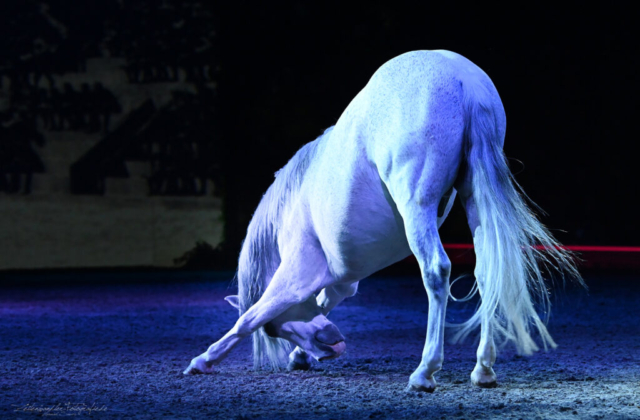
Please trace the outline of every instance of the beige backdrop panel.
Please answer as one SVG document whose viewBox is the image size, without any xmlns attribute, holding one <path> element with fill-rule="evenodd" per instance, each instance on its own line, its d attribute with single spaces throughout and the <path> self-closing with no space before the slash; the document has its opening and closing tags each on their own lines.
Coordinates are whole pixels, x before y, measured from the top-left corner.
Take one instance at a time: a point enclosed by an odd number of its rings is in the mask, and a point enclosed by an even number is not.
<svg viewBox="0 0 640 420">
<path fill-rule="evenodd" d="M 4 196 L 0 197 L 0 269 L 84 267 L 163 266 L 173 266 L 173 259 L 193 248 L 197 240 L 203 240 L 214 246 L 222 240 L 221 201 L 214 197 L 108 197 L 55 195 L 39 196 Z"/>
</svg>

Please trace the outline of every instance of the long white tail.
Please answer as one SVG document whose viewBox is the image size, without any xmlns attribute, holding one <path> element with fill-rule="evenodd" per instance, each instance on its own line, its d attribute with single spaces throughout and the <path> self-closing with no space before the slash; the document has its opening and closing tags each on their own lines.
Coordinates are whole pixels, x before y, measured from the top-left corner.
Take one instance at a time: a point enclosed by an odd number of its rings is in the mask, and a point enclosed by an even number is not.
<svg viewBox="0 0 640 420">
<path fill-rule="evenodd" d="M 548 316 L 550 308 L 549 296 L 542 272 L 544 267 L 557 269 L 563 275 L 568 274 L 584 285 L 573 261 L 571 253 L 563 249 L 550 233 L 537 219 L 525 201 L 527 197 L 512 176 L 503 152 L 490 93 L 487 88 L 479 83 L 465 84 L 465 102 L 467 118 L 465 155 L 468 168 L 471 172 L 472 193 L 480 226 L 474 234 L 476 258 L 476 279 L 481 278 L 481 304 L 473 317 L 463 325 L 453 340 L 462 339 L 484 320 L 492 325 L 495 338 L 514 342 L 520 354 L 529 354 L 539 349 L 531 335 L 532 326 L 539 332 L 545 349 L 556 346 L 536 310 L 536 304 L 540 305 L 540 310 Z"/>
</svg>

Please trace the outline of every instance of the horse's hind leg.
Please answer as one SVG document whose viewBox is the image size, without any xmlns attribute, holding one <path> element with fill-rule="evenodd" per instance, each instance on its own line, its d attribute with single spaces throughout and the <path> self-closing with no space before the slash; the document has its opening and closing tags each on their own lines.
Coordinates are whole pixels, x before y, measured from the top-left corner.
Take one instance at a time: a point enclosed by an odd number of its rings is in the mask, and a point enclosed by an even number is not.
<svg viewBox="0 0 640 420">
<path fill-rule="evenodd" d="M 409 390 L 433 392 L 437 386 L 433 374 L 441 369 L 444 357 L 444 333 L 446 306 L 449 290 L 449 278 L 451 265 L 440 240 L 437 223 L 437 207 L 438 201 L 434 200 L 432 206 L 413 201 L 399 209 L 403 218 L 408 242 L 412 251 L 419 263 L 424 284 L 429 300 L 427 335 L 420 365 L 411 376 L 409 382 Z"/>
<path fill-rule="evenodd" d="M 358 282 L 347 284 L 337 284 L 324 289 L 317 295 L 317 302 L 322 311 L 323 315 L 327 316 L 331 310 L 346 298 L 354 296 L 357 292 Z M 289 356 L 289 363 L 287 367 L 288 371 L 297 370 L 308 370 L 311 366 L 313 358 L 302 349 L 300 347 L 296 347 Z"/>
<path fill-rule="evenodd" d="M 317 245 L 316 240 L 307 237 L 296 240 L 295 252 L 282 256 L 282 261 L 261 298 L 240 317 L 232 329 L 219 340 L 210 346 L 206 352 L 195 358 L 183 373 L 187 374 L 212 372 L 212 366 L 221 362 L 239 342 L 282 313 L 292 306 L 304 302 L 310 298 L 315 291 L 328 286 L 326 273 L 327 267 L 323 252 Z"/>
<path fill-rule="evenodd" d="M 485 388 L 492 388 L 497 386 L 497 377 L 492 367 L 496 360 L 496 349 L 493 337 L 492 325 L 489 319 L 481 319 L 481 331 L 480 342 L 477 351 L 477 363 L 471 374 L 471 380 L 474 385 Z M 477 283 L 481 298 L 484 291 L 486 281 L 491 280 L 485 278 L 481 267 L 478 262 L 482 260 L 479 257 L 483 251 L 480 247 L 481 242 L 482 228 L 479 224 L 477 212 L 472 194 L 465 197 L 461 196 L 461 200 L 465 209 L 469 226 L 473 234 L 475 251 L 477 258 L 475 273 Z"/>
</svg>

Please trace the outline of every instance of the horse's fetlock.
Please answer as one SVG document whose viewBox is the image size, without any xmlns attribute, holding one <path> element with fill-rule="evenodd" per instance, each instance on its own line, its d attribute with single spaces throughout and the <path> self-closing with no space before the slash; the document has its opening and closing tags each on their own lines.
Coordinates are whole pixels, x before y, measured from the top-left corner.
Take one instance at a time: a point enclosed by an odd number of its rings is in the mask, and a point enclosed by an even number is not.
<svg viewBox="0 0 640 420">
<path fill-rule="evenodd" d="M 220 360 L 220 356 L 214 352 L 210 352 L 208 351 L 197 357 L 198 358 L 202 364 L 208 368 L 212 367 L 213 365 L 218 364 Z"/>
<path fill-rule="evenodd" d="M 479 364 L 480 364 L 485 367 L 491 368 L 495 363 L 496 359 L 496 356 L 495 351 L 491 353 L 483 353 L 479 354 L 477 359 Z"/>
<path fill-rule="evenodd" d="M 434 373 L 440 371 L 442 368 L 444 359 L 443 355 L 434 356 L 428 357 L 426 362 L 423 365 L 423 370 L 429 378 Z"/>
<path fill-rule="evenodd" d="M 430 372 L 433 373 L 441 370 L 443 366 L 443 360 L 436 360 L 438 361 L 433 361 L 427 364 L 427 366 Z"/>
</svg>

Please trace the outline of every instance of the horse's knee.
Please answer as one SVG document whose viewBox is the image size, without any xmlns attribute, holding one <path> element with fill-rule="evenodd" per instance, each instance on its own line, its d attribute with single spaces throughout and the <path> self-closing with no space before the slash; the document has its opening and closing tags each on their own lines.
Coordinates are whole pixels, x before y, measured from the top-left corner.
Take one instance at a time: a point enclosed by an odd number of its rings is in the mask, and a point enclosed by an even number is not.
<svg viewBox="0 0 640 420">
<path fill-rule="evenodd" d="M 231 329 L 228 333 L 229 336 L 239 339 L 244 339 L 254 332 L 253 331 L 251 325 L 247 322 L 241 317 Z"/>
<path fill-rule="evenodd" d="M 357 292 L 358 282 L 348 284 L 340 284 L 327 287 L 320 292 L 317 297 L 317 304 L 322 308 L 331 308 L 344 299 L 354 296 Z"/>
<path fill-rule="evenodd" d="M 357 292 L 358 288 L 358 282 L 356 282 L 349 284 L 345 285 L 341 285 L 339 289 L 340 294 L 345 298 L 353 297 Z"/>
</svg>

